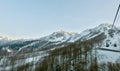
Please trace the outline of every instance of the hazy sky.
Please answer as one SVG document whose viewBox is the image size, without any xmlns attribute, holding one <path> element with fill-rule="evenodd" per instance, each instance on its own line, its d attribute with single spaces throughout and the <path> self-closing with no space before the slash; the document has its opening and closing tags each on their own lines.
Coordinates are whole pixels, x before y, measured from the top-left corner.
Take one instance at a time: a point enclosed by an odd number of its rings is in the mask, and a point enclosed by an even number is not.
<svg viewBox="0 0 120 71">
<path fill-rule="evenodd" d="M 114 16 L 116 12 L 117 7 L 120 2 L 119 0 L 0 0 L 0 35 L 3 36 L 22 37 L 32 37 L 34 38 L 39 37 L 50 34 L 53 32 L 61 30 L 76 32 L 80 32 L 86 29 L 94 27 L 102 23 L 112 23 Z M 117 22 L 116 24 L 118 24 Z"/>
</svg>

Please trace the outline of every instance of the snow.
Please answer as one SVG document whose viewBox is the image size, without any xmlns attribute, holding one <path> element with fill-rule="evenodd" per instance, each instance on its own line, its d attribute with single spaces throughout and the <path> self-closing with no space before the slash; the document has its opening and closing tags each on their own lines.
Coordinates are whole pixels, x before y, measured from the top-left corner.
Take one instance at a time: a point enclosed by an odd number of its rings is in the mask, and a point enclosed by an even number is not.
<svg viewBox="0 0 120 71">
<path fill-rule="evenodd" d="M 36 65 L 36 63 L 42 61 L 44 59 L 45 56 L 48 56 L 48 53 L 46 51 L 39 51 L 39 52 L 32 53 L 28 55 L 28 54 L 24 54 L 24 57 L 26 57 L 25 59 L 18 59 L 18 60 L 15 60 L 14 64 L 15 63 L 14 67 L 17 67 L 28 63 L 33 63 L 34 65 L 33 65 L 33 68 Z M 8 59 L 8 57 L 5 57 L 5 56 L 2 59 L 0 59 L 0 66 L 4 65 L 4 64 L 7 64 L 7 66 L 4 66 L 4 68 L 3 67 L 0 67 L 0 71 L 4 70 L 4 69 L 8 71 L 13 67 L 9 64 L 10 63 L 10 60 Z M 29 57 L 29 56 L 31 56 Z M 26 56 L 27 56 L 27 57 Z"/>
<path fill-rule="evenodd" d="M 18 51 L 21 51 L 23 49 L 28 48 L 26 47 L 34 45 L 38 43 L 39 43 L 39 41 L 35 41 L 37 42 L 34 42 L 25 46 L 20 48 Z"/>
<path fill-rule="evenodd" d="M 41 43 L 38 41 L 45 41 L 47 42 L 43 43 L 44 44 L 39 47 L 44 47 L 50 43 L 51 42 L 52 42 L 57 45 L 64 42 L 74 42 L 80 39 L 81 41 L 86 40 L 88 40 L 92 38 L 96 37 L 102 33 L 104 33 L 106 37 L 101 44 L 102 45 L 101 48 L 108 49 L 110 49 L 107 51 L 108 50 L 99 50 L 101 49 L 96 50 L 97 51 L 97 55 L 98 59 L 97 57 L 99 63 L 105 63 L 109 62 L 116 63 L 116 62 L 120 63 L 120 52 L 108 51 L 110 50 L 113 50 L 120 51 L 120 33 L 118 33 L 118 29 L 120 28 L 113 27 L 113 30 L 115 30 L 113 37 L 110 37 L 108 30 L 110 30 L 112 28 L 110 24 L 102 24 L 92 29 L 90 29 L 86 30 L 79 34 L 66 32 L 62 31 L 55 32 L 52 34 L 39 39 L 39 40 L 24 46 L 25 47 L 22 47 L 18 50 L 21 51 L 23 49 L 27 48 L 27 47 L 35 45 Z M 28 54 L 32 56 L 28 57 L 27 58 L 27 54 L 22 54 L 26 57 L 25 59 L 21 59 L 16 61 L 16 66 L 19 66 L 25 63 L 27 63 L 25 64 L 29 63 L 33 62 L 36 63 L 44 57 L 48 55 L 46 52 L 42 52 L 38 53 L 39 54 L 34 56 L 34 57 L 31 55 L 35 53 Z M 4 61 L 8 60 L 6 58 L 2 58 L 0 61 L 0 65 L 2 65 L 3 61 Z M 9 51 L 7 52 L 12 52 L 11 48 L 10 50 L 9 47 L 6 47 L 2 49 Z M 49 49 L 52 50 L 50 51 L 57 49 L 55 48 L 60 48 L 64 46 L 64 45 L 61 46 Z M 106 43 L 108 39 L 110 43 L 108 44 L 111 46 L 107 47 L 106 48 Z M 8 69 L 11 67 L 7 66 L 6 69 Z M 114 44 L 117 44 L 116 48 L 115 46 L 114 48 Z M 18 40 L 14 43 L 18 43 L 19 42 Z M 71 71 L 73 69 L 72 65 L 71 67 Z M 3 43 L 6 41 L 0 41 L 0 42 L 4 42 Z M 94 51 L 93 49 L 93 54 L 95 51 L 95 49 Z M 0 40 L 2 39 L 1 37 Z M 1 71 L 1 66 L 0 69 Z"/>
<path fill-rule="evenodd" d="M 115 62 L 120 63 L 120 52 L 116 52 L 108 51 L 101 50 L 97 50 L 98 62 L 99 63 L 106 63 L 108 62 L 117 63 Z"/>
<path fill-rule="evenodd" d="M 120 44 L 120 34 L 114 33 L 113 37 L 110 37 L 108 34 L 107 37 L 103 42 L 102 48 L 110 49 L 115 50 L 119 50 L 120 52 L 120 46 L 119 48 Z M 107 42 L 109 45 L 109 47 L 105 47 L 106 45 Z M 116 44 L 116 47 L 113 45 Z"/>
<path fill-rule="evenodd" d="M 83 31 L 81 34 L 77 34 L 73 36 L 72 36 L 69 42 L 74 42 L 80 39 L 80 38 L 84 38 L 83 37 L 90 34 L 90 31 L 88 30 Z"/>
<path fill-rule="evenodd" d="M 43 54 L 43 55 L 32 57 L 25 59 L 25 60 L 26 65 L 28 63 L 34 62 L 38 62 L 39 60 L 45 56 L 49 55 L 47 54 Z"/>
<path fill-rule="evenodd" d="M 49 43 L 50 42 L 62 41 L 65 40 L 64 37 L 55 38 L 57 37 L 53 38 L 55 39 L 49 39 Z"/>
<path fill-rule="evenodd" d="M 8 52 L 12 52 L 11 48 L 10 50 L 9 47 L 5 47 L 1 49 Z"/>
<path fill-rule="evenodd" d="M 90 34 L 90 31 L 88 30 L 85 31 L 84 30 L 80 36 L 82 37 L 87 35 Z"/>
<path fill-rule="evenodd" d="M 61 31 L 57 31 L 59 32 L 54 32 L 54 33 L 46 37 L 44 37 L 44 40 L 51 42 L 57 42 L 54 44 L 59 44 L 65 42 L 69 42 L 71 38 L 77 34 L 78 33 L 69 32 Z"/>
<path fill-rule="evenodd" d="M 8 49 L 7 48 L 7 52 L 12 52 L 12 50 Z"/>
</svg>

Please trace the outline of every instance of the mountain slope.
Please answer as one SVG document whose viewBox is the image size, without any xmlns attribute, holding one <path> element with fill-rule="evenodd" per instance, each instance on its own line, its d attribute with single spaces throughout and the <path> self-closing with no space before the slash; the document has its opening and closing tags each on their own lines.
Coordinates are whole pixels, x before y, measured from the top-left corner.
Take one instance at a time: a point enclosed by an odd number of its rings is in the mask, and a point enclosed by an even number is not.
<svg viewBox="0 0 120 71">
<path fill-rule="evenodd" d="M 72 70 L 70 68 L 74 71 L 74 69 L 79 69 L 81 63 L 82 61 L 82 66 L 84 66 L 80 69 L 89 69 L 92 65 L 94 61 L 98 62 L 98 64 L 111 62 L 112 63 L 120 63 L 120 29 L 117 27 L 116 26 L 112 27 L 112 25 L 108 24 L 102 24 L 92 29 L 88 29 L 84 31 L 79 34 L 77 33 L 61 31 L 55 32 L 49 35 L 38 39 L 22 40 L 11 40 L 13 41 L 6 40 L 7 44 L 1 45 L 0 46 L 0 51 L 1 49 L 0 56 L 0 65 L 2 65 L 4 66 L 2 62 L 5 61 L 8 66 L 5 67 L 5 69 L 10 70 L 8 69 L 12 68 L 11 63 L 15 62 L 14 67 L 19 69 L 20 68 L 25 65 L 27 67 L 22 69 L 28 69 L 28 71 L 39 69 L 45 69 L 40 71 L 47 71 L 46 69 L 55 69 L 55 67 L 58 63 L 64 69 Z M 74 68 L 77 66 L 78 66 L 78 68 Z M 0 70 L 2 70 L 3 66 Z M 3 43 L 2 40 L 1 43 Z M 50 66 L 51 68 L 48 67 Z M 93 71 L 95 70 L 90 70 Z M 92 68 L 94 68 L 93 66 Z M 79 71 L 81 70 L 77 70 Z M 105 71 L 104 69 L 103 71 Z M 47 65 L 48 64 L 50 65 Z M 52 66 L 53 65 L 55 66 Z M 32 67 L 29 67 L 30 66 Z M 66 66 L 68 67 L 65 67 Z"/>
<path fill-rule="evenodd" d="M 120 30 L 119 28 L 114 26 L 112 29 L 112 25 L 108 24 L 102 24 L 94 28 L 86 30 L 79 34 L 77 33 L 61 31 L 55 32 L 50 35 L 43 37 L 39 39 L 29 40 L 10 40 L 7 38 L 5 38 L 1 39 L 0 44 L 1 49 L 4 48 L 6 48 L 17 51 L 26 50 L 37 50 L 48 49 L 53 48 L 57 46 L 62 46 L 69 43 L 73 43 L 78 41 L 79 42 L 91 39 L 97 37 L 99 35 L 100 35 L 104 38 L 106 38 L 103 41 L 102 45 L 103 49 L 105 47 L 106 49 L 106 46 L 110 48 L 108 49 L 115 49 L 113 48 L 115 45 L 116 49 L 115 47 L 116 50 L 120 49 L 120 48 L 116 46 L 120 46 L 120 36 L 119 38 L 120 34 Z M 2 44 L 4 43 L 5 45 Z"/>
</svg>

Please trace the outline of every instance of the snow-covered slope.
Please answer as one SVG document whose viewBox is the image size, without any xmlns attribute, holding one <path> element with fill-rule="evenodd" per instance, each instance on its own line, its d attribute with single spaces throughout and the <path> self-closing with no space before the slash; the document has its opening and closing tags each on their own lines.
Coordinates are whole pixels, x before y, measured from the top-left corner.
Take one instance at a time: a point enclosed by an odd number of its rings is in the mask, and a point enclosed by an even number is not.
<svg viewBox="0 0 120 71">
<path fill-rule="evenodd" d="M 120 28 L 115 26 L 113 28 L 111 24 L 102 24 L 92 29 L 90 29 L 83 32 L 88 32 L 90 33 L 86 33 L 88 34 L 83 37 L 87 39 L 84 40 L 89 40 L 90 39 L 94 40 L 96 38 L 99 40 L 103 41 L 102 42 L 101 41 L 99 46 L 96 45 L 95 47 L 97 53 L 96 53 L 98 60 L 99 63 L 107 63 L 108 62 L 117 63 L 115 62 L 120 63 Z M 102 34 L 101 33 L 103 34 L 102 38 L 104 35 L 104 39 L 99 39 L 98 35 Z M 95 51 L 95 50 L 93 51 L 94 53 Z"/>
<path fill-rule="evenodd" d="M 59 31 L 57 32 L 55 32 L 50 35 L 46 37 L 44 37 L 44 40 L 51 42 L 68 42 L 73 36 L 77 34 L 78 33 L 71 32 Z"/>
<path fill-rule="evenodd" d="M 0 36 L 0 46 L 3 45 L 9 44 L 22 42 L 23 41 L 27 41 L 25 39 L 13 38 L 12 37 Z"/>
<path fill-rule="evenodd" d="M 8 62 L 6 69 L 10 70 L 9 69 L 10 64 L 9 60 L 13 58 L 13 57 L 17 57 L 19 59 L 16 59 L 15 66 L 19 66 L 25 63 L 32 63 L 33 61 L 33 66 L 35 65 L 34 63 L 37 63 L 42 60 L 40 59 L 45 57 L 43 56 L 47 56 L 49 55 L 49 51 L 54 51 L 56 47 L 57 48 L 62 47 L 64 48 L 65 44 L 67 48 L 67 44 L 76 43 L 84 42 L 85 41 L 89 41 L 93 42 L 94 46 L 95 45 L 97 46 L 93 47 L 95 49 L 92 51 L 93 55 L 97 52 L 97 58 L 99 63 L 104 62 L 104 63 L 111 62 L 115 63 L 116 62 L 120 62 L 120 30 L 118 27 L 114 26 L 113 28 L 111 24 L 102 24 L 94 28 L 90 29 L 88 29 L 78 34 L 78 33 L 71 32 L 59 31 L 53 33 L 47 36 L 37 39 L 23 40 L 16 39 L 18 40 L 10 39 L 9 38 L 0 36 L 0 52 L 6 53 L 0 56 L 1 57 L 0 62 L 0 64 L 1 66 L 4 59 L 4 62 Z M 8 51 L 8 57 L 4 56 Z M 96 45 L 99 43 L 95 41 L 100 41 L 99 44 L 101 45 Z M 1 69 L 3 68 L 2 66 Z"/>
<path fill-rule="evenodd" d="M 12 49 L 16 48 L 16 50 L 20 50 L 24 49 L 25 50 L 26 48 L 30 50 L 33 49 L 31 50 L 36 49 L 51 48 L 58 45 L 61 46 L 59 45 L 63 45 L 67 43 L 73 43 L 78 41 L 80 41 L 78 42 L 83 41 L 96 38 L 100 35 L 103 34 L 104 40 L 102 38 L 103 42 L 102 45 L 103 49 L 105 46 L 105 48 L 114 49 L 114 45 L 116 50 L 120 49 L 118 46 L 120 46 L 120 30 L 119 28 L 114 26 L 113 29 L 111 24 L 102 24 L 94 28 L 90 29 L 88 29 L 80 33 L 80 34 L 72 32 L 58 31 L 51 34 L 47 36 L 43 37 L 39 39 L 29 40 L 11 40 L 7 38 L 0 37 L 0 44 L 3 45 L 1 44 L 5 43 L 3 44 L 8 43 L 10 44 L 2 47 L 7 47 L 9 50 L 9 48 Z"/>
<path fill-rule="evenodd" d="M 11 38 L 6 37 L 0 36 L 0 45 L 3 45 L 13 40 L 9 39 Z"/>
<path fill-rule="evenodd" d="M 100 25 L 94 28 L 83 31 L 83 32 L 72 37 L 73 40 L 74 38 L 74 41 L 79 41 L 77 40 L 83 41 L 93 39 L 98 38 L 98 39 L 104 41 L 101 43 L 102 47 L 103 48 L 112 49 L 116 50 L 120 50 L 120 46 L 119 48 L 120 44 L 120 28 L 115 26 L 113 28 L 111 24 L 100 24 Z M 105 37 L 103 39 L 99 39 L 98 37 L 100 35 L 102 34 L 102 37 Z"/>
<path fill-rule="evenodd" d="M 15 51 L 30 50 L 34 50 L 49 49 L 59 46 L 58 47 L 68 44 L 66 43 L 74 43 L 88 40 L 92 39 L 96 40 L 100 40 L 102 41 L 101 43 L 101 47 L 99 48 L 102 48 L 114 50 L 120 50 L 120 30 L 118 27 L 114 26 L 113 28 L 111 24 L 100 24 L 100 25 L 94 28 L 90 29 L 88 29 L 80 33 L 80 34 L 72 32 L 58 31 L 53 33 L 49 35 L 38 39 L 27 40 L 23 39 L 25 40 L 21 40 L 17 39 L 17 40 L 6 37 L 4 37 L 0 36 L 0 48 L 1 46 L 0 50 L 5 50 L 9 52 L 11 51 Z"/>
<path fill-rule="evenodd" d="M 97 27 L 92 30 L 94 30 L 100 33 L 104 33 L 106 38 L 103 40 L 102 44 L 102 48 L 112 49 L 116 50 L 120 50 L 120 46 L 119 48 L 120 44 L 120 29 L 117 27 L 116 26 L 112 27 L 112 25 L 108 24 L 102 24 Z"/>
</svg>

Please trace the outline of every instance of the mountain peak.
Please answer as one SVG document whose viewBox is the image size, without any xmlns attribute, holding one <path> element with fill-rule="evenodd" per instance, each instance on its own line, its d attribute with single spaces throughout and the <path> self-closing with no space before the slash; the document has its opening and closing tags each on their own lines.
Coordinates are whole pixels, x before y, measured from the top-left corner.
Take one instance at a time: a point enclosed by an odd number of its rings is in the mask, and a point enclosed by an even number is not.
<svg viewBox="0 0 120 71">
<path fill-rule="evenodd" d="M 0 40 L 13 40 L 13 38 L 8 37 L 4 36 L 0 36 Z"/>
<path fill-rule="evenodd" d="M 59 42 L 57 41 L 61 42 L 64 42 L 70 40 L 71 37 L 77 34 L 77 33 L 72 32 L 68 32 L 61 30 L 60 31 L 54 32 L 50 35 L 46 37 L 43 38 L 46 40 L 52 42 Z"/>
<path fill-rule="evenodd" d="M 0 36 L 0 40 L 6 40 L 10 41 L 17 40 L 23 40 L 20 38 L 18 38 L 6 36 Z"/>
<path fill-rule="evenodd" d="M 101 24 L 97 27 L 103 28 L 107 28 L 108 29 L 112 28 L 112 24 L 104 23 L 102 24 Z"/>
<path fill-rule="evenodd" d="M 99 31 L 103 31 L 101 32 L 107 31 L 111 29 L 115 30 L 119 30 L 118 29 L 116 26 L 112 27 L 112 24 L 104 23 L 102 24 L 101 24 L 98 26 L 92 29 Z"/>
<path fill-rule="evenodd" d="M 112 26 L 112 24 L 104 23 L 103 23 L 98 26 L 110 27 Z"/>
<path fill-rule="evenodd" d="M 61 30 L 60 31 L 54 32 L 53 31 L 52 35 L 74 35 L 78 33 L 73 32 L 68 32 Z"/>
</svg>

